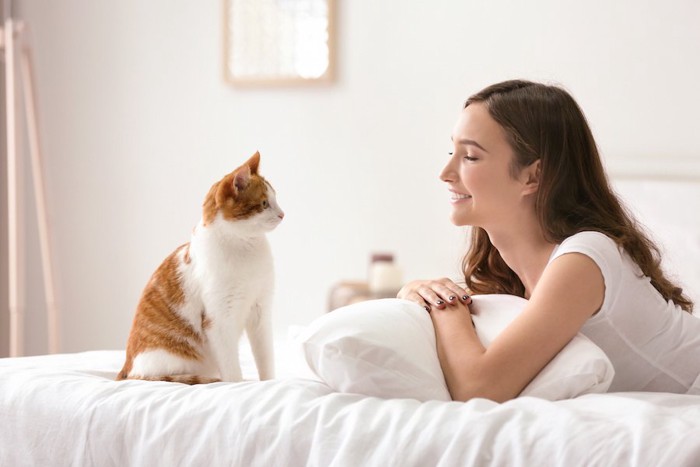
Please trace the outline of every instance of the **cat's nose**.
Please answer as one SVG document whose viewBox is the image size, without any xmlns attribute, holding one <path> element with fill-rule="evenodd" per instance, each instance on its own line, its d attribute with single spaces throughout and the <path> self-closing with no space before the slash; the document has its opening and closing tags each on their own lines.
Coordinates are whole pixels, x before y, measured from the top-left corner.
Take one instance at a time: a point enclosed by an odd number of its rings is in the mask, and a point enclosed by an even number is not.
<svg viewBox="0 0 700 467">
<path fill-rule="evenodd" d="M 280 219 L 281 220 L 283 219 L 285 215 L 284 212 L 280 212 L 278 215 L 278 216 Z"/>
</svg>

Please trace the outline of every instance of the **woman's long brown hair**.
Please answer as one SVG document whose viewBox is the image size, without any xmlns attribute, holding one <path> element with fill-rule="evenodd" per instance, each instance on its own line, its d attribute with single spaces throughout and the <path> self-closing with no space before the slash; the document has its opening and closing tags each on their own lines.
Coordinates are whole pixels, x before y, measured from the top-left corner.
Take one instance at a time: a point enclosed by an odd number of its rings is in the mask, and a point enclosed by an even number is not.
<svg viewBox="0 0 700 467">
<path fill-rule="evenodd" d="M 692 312 L 693 304 L 680 287 L 669 280 L 662 271 L 659 249 L 623 205 L 611 188 L 604 170 L 594 138 L 582 111 L 571 95 L 561 88 L 527 81 L 513 80 L 492 85 L 469 98 L 464 107 L 477 102 L 485 104 L 491 116 L 505 131 L 516 156 L 510 170 L 514 177 L 522 169 L 540 159 L 540 177 L 536 203 L 536 211 L 546 239 L 554 243 L 560 243 L 568 237 L 582 231 L 598 231 L 608 236 L 624 249 L 659 293 L 667 300 L 671 300 L 685 311 Z M 481 227 L 473 227 L 471 243 L 462 263 L 467 287 L 474 293 L 500 293 L 524 296 L 525 290 L 519 278 L 506 264 Z"/>
</svg>

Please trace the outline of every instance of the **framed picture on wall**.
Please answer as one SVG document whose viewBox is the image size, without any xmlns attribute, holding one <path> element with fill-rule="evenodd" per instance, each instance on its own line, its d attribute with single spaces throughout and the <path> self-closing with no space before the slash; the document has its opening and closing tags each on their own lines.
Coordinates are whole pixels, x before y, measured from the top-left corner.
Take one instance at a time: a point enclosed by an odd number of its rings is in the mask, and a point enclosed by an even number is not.
<svg viewBox="0 0 700 467">
<path fill-rule="evenodd" d="M 267 84 L 271 85 L 308 84 L 331 81 L 333 77 L 334 59 L 334 0 L 224 0 L 224 72 L 226 81 L 234 85 L 250 85 Z"/>
</svg>

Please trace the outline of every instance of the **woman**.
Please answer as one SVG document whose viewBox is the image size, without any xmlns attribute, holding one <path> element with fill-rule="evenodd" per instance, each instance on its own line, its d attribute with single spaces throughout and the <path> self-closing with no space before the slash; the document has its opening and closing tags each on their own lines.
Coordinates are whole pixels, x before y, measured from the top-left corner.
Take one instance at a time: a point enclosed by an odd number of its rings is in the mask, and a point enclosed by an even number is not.
<svg viewBox="0 0 700 467">
<path fill-rule="evenodd" d="M 570 95 L 560 88 L 524 81 L 508 81 L 488 87 L 467 100 L 451 136 L 455 149 L 441 175 L 451 193 L 453 224 L 473 226 L 471 245 L 463 261 L 466 289 L 447 279 L 410 282 L 397 296 L 417 302 L 430 312 L 437 338 L 438 355 L 453 400 L 483 397 L 501 402 L 515 397 L 579 331 L 606 352 L 617 372 L 609 390 L 700 393 L 700 320 L 691 315 L 693 303 L 661 271 L 658 250 L 626 211 L 609 186 L 592 134 L 581 110 Z M 523 312 L 485 349 L 479 341 L 470 318 L 468 293 L 500 293 L 521 296 L 529 300 Z"/>
</svg>

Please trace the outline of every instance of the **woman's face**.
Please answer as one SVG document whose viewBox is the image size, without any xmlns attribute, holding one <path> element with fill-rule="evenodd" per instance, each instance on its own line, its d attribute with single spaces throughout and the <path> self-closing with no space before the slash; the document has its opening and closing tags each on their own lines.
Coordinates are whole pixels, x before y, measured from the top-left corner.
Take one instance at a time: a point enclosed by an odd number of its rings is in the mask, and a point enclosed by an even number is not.
<svg viewBox="0 0 700 467">
<path fill-rule="evenodd" d="M 517 221 L 518 214 L 522 214 L 525 203 L 527 170 L 523 170 L 515 180 L 509 172 L 514 153 L 506 138 L 506 133 L 502 128 L 490 115 L 485 105 L 481 103 L 473 103 L 464 109 L 455 125 L 452 136 L 454 148 L 449 161 L 439 177 L 447 183 L 451 194 L 450 201 L 452 205 L 451 221 L 456 225 L 469 225 L 482 227 L 486 230 Z"/>
</svg>

